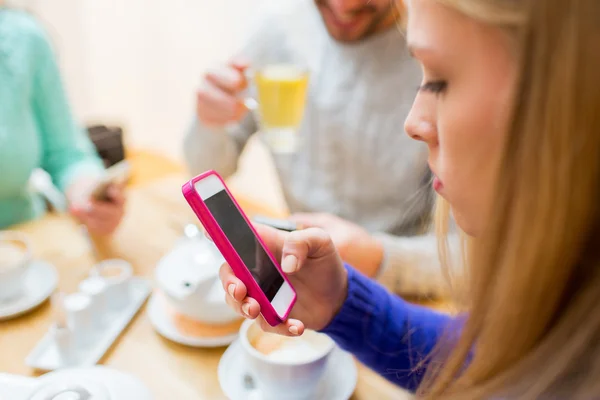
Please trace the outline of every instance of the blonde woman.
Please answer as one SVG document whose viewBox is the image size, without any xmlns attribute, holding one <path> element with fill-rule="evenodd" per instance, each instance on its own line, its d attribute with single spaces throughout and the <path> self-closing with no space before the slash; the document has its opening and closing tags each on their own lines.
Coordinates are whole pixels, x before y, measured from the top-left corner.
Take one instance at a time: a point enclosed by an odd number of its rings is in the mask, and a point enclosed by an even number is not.
<svg viewBox="0 0 600 400">
<path fill-rule="evenodd" d="M 433 184 L 444 203 L 448 203 L 459 226 L 472 238 L 468 254 L 469 298 L 467 313 L 454 319 L 404 302 L 343 264 L 326 234 L 315 228 L 286 235 L 269 230 L 261 231 L 300 294 L 290 320 L 272 329 L 261 320 L 262 327 L 285 335 L 301 335 L 306 328 L 324 331 L 361 361 L 399 385 L 415 390 L 427 399 L 600 399 L 600 204 L 600 2 L 596 0 L 407 0 L 409 45 L 424 69 L 423 83 L 406 124 L 409 135 L 428 144 L 430 165 L 436 176 Z M 221 277 L 231 305 L 247 318 L 258 318 L 260 309 L 255 300 L 247 297 L 244 285 L 224 265 Z"/>
</svg>

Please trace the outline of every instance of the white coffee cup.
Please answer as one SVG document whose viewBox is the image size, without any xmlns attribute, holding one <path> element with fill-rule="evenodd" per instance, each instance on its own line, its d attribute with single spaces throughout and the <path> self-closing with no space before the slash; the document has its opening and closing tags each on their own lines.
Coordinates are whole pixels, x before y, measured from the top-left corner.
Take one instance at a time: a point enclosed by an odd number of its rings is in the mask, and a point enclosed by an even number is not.
<svg viewBox="0 0 600 400">
<path fill-rule="evenodd" d="M 31 246 L 27 236 L 21 233 L 12 231 L 2 231 L 0 234 L 0 301 L 18 297 L 22 293 L 27 275 L 31 264 L 32 258 Z"/>
<path fill-rule="evenodd" d="M 92 299 L 84 293 L 76 292 L 65 297 L 64 302 L 64 306 L 67 316 L 67 325 L 74 338 L 77 345 L 85 345 L 91 340 L 91 336 L 93 333 L 93 320 Z"/>
<path fill-rule="evenodd" d="M 100 328 L 104 325 L 104 321 L 107 300 L 106 296 L 107 284 L 106 280 L 98 276 L 90 276 L 79 283 L 79 291 L 84 294 L 90 297 L 91 301 L 90 310 L 91 308 L 91 317 L 96 328 Z"/>
<path fill-rule="evenodd" d="M 285 337 L 263 332 L 257 323 L 247 320 L 241 326 L 239 338 L 249 366 L 248 372 L 256 383 L 256 388 L 262 398 L 266 400 L 277 399 L 285 400 L 292 399 L 297 400 L 314 398 L 320 379 L 323 375 L 330 355 L 335 346 L 333 340 L 323 334 L 307 330 L 301 337 L 295 338 Z"/>
<path fill-rule="evenodd" d="M 90 276 L 95 277 L 100 277 L 106 284 L 104 295 L 108 308 L 112 310 L 118 310 L 128 305 L 130 294 L 130 280 L 133 274 L 133 270 L 131 264 L 124 260 L 120 259 L 110 259 L 101 262 L 95 265 L 92 270 Z"/>
</svg>

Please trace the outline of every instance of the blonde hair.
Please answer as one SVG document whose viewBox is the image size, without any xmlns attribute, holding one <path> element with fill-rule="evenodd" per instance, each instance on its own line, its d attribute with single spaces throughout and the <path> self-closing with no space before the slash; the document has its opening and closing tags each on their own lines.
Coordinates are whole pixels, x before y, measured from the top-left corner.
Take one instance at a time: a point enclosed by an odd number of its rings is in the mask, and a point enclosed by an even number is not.
<svg viewBox="0 0 600 400">
<path fill-rule="evenodd" d="M 495 187 L 495 194 L 488 223 L 481 235 L 470 243 L 468 257 L 469 285 L 469 313 L 459 337 L 451 342 L 450 337 L 437 348 L 438 362 L 432 362 L 419 394 L 422 398 L 465 399 L 511 398 L 527 399 L 548 398 L 589 399 L 600 396 L 600 209 L 600 25 L 600 0 L 437 0 L 477 20 L 510 30 L 517 44 L 520 66 L 512 124 L 507 134 Z M 445 254 L 444 227 L 448 206 L 441 201 L 438 222 L 442 217 L 440 251 Z"/>
</svg>

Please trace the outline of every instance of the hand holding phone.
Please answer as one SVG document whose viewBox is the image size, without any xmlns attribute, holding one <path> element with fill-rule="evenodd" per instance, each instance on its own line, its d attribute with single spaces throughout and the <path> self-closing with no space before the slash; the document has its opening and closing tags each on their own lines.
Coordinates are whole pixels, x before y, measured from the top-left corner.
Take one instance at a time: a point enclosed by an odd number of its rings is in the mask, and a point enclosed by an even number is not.
<svg viewBox="0 0 600 400">
<path fill-rule="evenodd" d="M 326 232 L 318 228 L 309 228 L 289 233 L 258 224 L 256 228 L 265 243 L 272 252 L 282 259 L 281 264 L 283 270 L 296 290 L 297 300 L 286 321 L 274 327 L 258 316 L 262 310 L 261 305 L 249 294 L 245 285 L 233 272 L 229 265 L 222 264 L 219 274 L 223 288 L 234 288 L 226 297 L 229 306 L 241 316 L 252 319 L 259 317 L 257 321 L 263 330 L 289 336 L 302 335 L 304 329 L 321 330 L 330 324 L 332 320 L 342 308 L 347 298 L 348 290 L 348 274 L 330 237 Z"/>
<path fill-rule="evenodd" d="M 184 196 L 204 227 L 238 279 L 242 281 L 247 289 L 247 293 L 259 303 L 263 317 L 272 326 L 276 326 L 287 319 L 292 308 L 296 301 L 296 293 L 294 289 L 278 263 L 263 242 L 252 225 L 227 188 L 221 177 L 215 171 L 209 171 L 200 175 L 183 185 L 182 191 Z"/>
<path fill-rule="evenodd" d="M 98 201 L 109 201 L 110 199 L 108 192 L 109 188 L 114 185 L 117 186 L 121 186 L 125 185 L 131 174 L 131 168 L 129 163 L 125 160 L 117 163 L 107 169 L 102 177 L 96 182 L 91 190 L 90 195 L 91 198 Z"/>
<path fill-rule="evenodd" d="M 71 184 L 67 190 L 66 194 L 69 204 L 69 212 L 80 222 L 85 225 L 90 233 L 102 235 L 107 235 L 113 233 L 118 226 L 123 217 L 125 210 L 125 194 L 122 186 L 125 180 L 111 179 L 111 174 L 107 174 L 109 179 L 92 176 L 88 177 L 82 176 Z"/>
</svg>

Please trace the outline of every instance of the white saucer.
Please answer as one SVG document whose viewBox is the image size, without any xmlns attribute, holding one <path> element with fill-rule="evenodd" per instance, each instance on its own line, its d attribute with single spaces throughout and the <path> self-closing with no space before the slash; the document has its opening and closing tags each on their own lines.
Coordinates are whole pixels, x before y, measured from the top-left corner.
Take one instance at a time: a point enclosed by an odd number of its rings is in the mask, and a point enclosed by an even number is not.
<svg viewBox="0 0 600 400">
<path fill-rule="evenodd" d="M 173 323 L 168 314 L 163 301 L 158 294 L 153 294 L 148 302 L 147 314 L 152 325 L 159 334 L 167 339 L 180 344 L 192 347 L 201 347 L 208 348 L 223 347 L 232 343 L 237 337 L 239 333 L 224 336 L 212 337 L 200 337 L 188 336 L 181 333 Z"/>
<path fill-rule="evenodd" d="M 35 308 L 47 300 L 56 288 L 58 283 L 58 274 L 54 266 L 44 261 L 34 260 L 32 263 L 25 279 L 25 284 L 21 295 L 12 299 L 0 301 L 0 320 L 5 320 L 19 316 Z"/>
<path fill-rule="evenodd" d="M 313 400 L 348 400 L 354 392 L 358 378 L 356 363 L 351 355 L 336 347 L 332 352 L 325 371 L 321 378 L 316 396 Z M 218 380 L 221 388 L 229 400 L 260 400 L 251 388 L 247 388 L 245 384 L 245 377 L 249 375 L 242 347 L 239 341 L 235 341 L 225 352 L 219 363 L 218 370 Z"/>
</svg>

